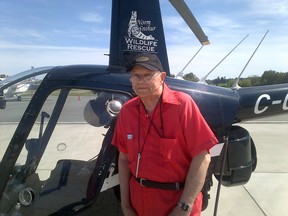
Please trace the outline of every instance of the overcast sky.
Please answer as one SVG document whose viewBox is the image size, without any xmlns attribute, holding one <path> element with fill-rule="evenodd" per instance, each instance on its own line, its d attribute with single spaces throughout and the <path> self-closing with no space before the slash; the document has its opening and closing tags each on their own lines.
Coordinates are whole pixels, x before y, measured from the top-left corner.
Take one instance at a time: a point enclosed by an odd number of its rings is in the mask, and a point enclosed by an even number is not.
<svg viewBox="0 0 288 216">
<path fill-rule="evenodd" d="M 108 64 L 108 57 L 103 55 L 109 52 L 111 5 L 112 0 L 60 0 L 0 0 L 0 73 L 5 73 L 11 75 L 36 67 L 75 64 Z M 288 0 L 203 0 L 199 1 L 193 0 L 186 0 L 187 4 L 202 27 L 212 44 L 204 47 L 184 71 L 184 73 L 194 72 L 200 79 L 219 63 L 246 35 L 250 34 L 243 43 L 218 66 L 208 78 L 223 77 L 231 78 L 236 77 L 241 72 L 267 30 L 269 31 L 266 37 L 245 70 L 242 76 L 261 75 L 266 70 L 274 70 L 280 72 L 288 72 Z M 194 35 L 173 7 L 168 0 L 160 0 L 161 9 L 165 33 L 171 73 L 176 74 L 183 69 L 186 64 L 201 46 Z"/>
</svg>

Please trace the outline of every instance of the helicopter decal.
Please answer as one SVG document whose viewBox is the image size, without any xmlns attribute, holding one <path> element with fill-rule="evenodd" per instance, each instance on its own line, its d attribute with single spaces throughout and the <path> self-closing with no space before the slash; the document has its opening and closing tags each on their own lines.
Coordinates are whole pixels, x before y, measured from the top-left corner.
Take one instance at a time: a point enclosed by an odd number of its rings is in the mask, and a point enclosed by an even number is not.
<svg viewBox="0 0 288 216">
<path fill-rule="evenodd" d="M 269 102 L 272 104 L 270 105 L 281 105 L 282 103 L 282 109 L 285 110 L 283 111 L 288 110 L 288 93 L 287 93 L 284 99 L 276 100 L 272 100 L 271 96 L 268 94 L 264 94 L 259 96 L 259 97 L 256 101 L 255 107 L 254 110 L 255 114 L 260 114 L 266 111 L 269 107 L 270 106 L 264 106 L 260 108 L 260 105 L 262 101 Z"/>
<path fill-rule="evenodd" d="M 128 28 L 128 36 L 129 37 L 125 36 L 125 40 L 127 45 L 126 51 L 139 51 L 152 52 L 156 52 L 157 44 L 157 40 L 150 34 L 151 35 L 146 35 L 142 32 L 154 32 L 156 27 L 152 26 L 151 25 L 151 21 L 141 20 L 143 19 L 139 20 L 137 18 L 137 11 L 132 11 L 131 13 L 131 17 L 129 21 Z"/>
</svg>

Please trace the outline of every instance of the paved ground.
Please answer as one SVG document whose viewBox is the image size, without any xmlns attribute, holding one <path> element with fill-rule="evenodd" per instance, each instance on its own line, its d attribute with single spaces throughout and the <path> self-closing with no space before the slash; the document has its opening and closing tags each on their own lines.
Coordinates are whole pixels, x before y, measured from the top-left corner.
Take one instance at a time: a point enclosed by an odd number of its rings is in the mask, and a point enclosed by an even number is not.
<svg viewBox="0 0 288 216">
<path fill-rule="evenodd" d="M 259 119 L 252 121 L 241 123 L 240 125 L 249 131 L 256 145 L 258 160 L 257 167 L 250 180 L 246 185 L 234 187 L 221 187 L 220 199 L 218 209 L 218 216 L 240 216 L 244 215 L 259 216 L 272 216 L 287 215 L 288 209 L 288 157 L 287 159 L 288 151 L 288 114 L 284 115 Z M 0 134 L 0 142 L 5 141 L 5 136 L 11 137 L 16 126 L 15 122 L 19 121 L 21 116 L 15 115 L 17 109 L 23 109 L 25 102 L 23 100 L 21 106 L 15 106 L 17 102 L 12 102 L 7 104 L 13 112 L 13 118 L 12 122 L 7 123 L 6 118 L 10 117 L 0 112 Z M 215 179 L 214 184 L 211 190 L 211 197 L 208 208 L 203 212 L 202 216 L 209 216 L 213 215 L 216 191 L 218 182 Z M 6 148 L 0 145 L 0 152 L 1 158 Z M 86 139 L 92 139 L 89 136 L 85 135 Z"/>
<path fill-rule="evenodd" d="M 248 122 L 240 125 L 249 131 L 256 145 L 258 161 L 257 167 L 248 183 L 244 186 L 230 187 L 221 187 L 220 198 L 217 215 L 222 216 L 240 216 L 244 215 L 259 216 L 272 216 L 287 215 L 288 209 L 288 165 L 287 167 L 288 161 L 288 142 L 287 137 L 288 127 L 288 123 L 279 123 L 274 121 L 270 122 L 271 118 L 268 122 L 261 120 L 261 123 Z M 211 191 L 211 197 L 210 204 L 207 209 L 203 212 L 202 216 L 209 216 L 213 215 L 216 192 L 218 182 L 214 180 L 214 185 Z"/>
</svg>

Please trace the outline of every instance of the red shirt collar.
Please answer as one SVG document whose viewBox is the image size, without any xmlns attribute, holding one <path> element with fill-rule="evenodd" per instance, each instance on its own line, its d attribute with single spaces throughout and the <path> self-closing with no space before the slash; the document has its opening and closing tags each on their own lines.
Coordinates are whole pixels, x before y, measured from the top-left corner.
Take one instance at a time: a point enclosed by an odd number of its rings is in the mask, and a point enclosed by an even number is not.
<svg viewBox="0 0 288 216">
<path fill-rule="evenodd" d="M 164 82 L 163 86 L 162 101 L 164 103 L 168 103 L 178 105 L 180 104 L 179 100 L 177 99 L 175 95 L 175 91 L 170 89 Z"/>
</svg>

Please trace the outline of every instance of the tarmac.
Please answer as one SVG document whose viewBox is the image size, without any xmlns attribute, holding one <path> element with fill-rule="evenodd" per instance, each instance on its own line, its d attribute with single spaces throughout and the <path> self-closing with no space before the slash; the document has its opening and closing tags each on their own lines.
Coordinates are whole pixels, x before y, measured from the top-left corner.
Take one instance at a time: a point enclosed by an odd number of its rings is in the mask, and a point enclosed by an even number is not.
<svg viewBox="0 0 288 216">
<path fill-rule="evenodd" d="M 214 184 L 210 192 L 210 197 L 208 208 L 202 212 L 202 216 L 240 216 L 244 215 L 251 216 L 277 216 L 288 215 L 288 157 L 288 114 L 260 119 L 256 121 L 242 122 L 244 123 L 238 124 L 248 130 L 255 143 L 257 151 L 257 166 L 248 183 L 241 186 L 229 187 L 221 186 L 219 201 L 217 208 L 217 214 L 214 212 L 215 208 L 215 200 L 218 181 L 214 179 Z M 0 139 L 1 143 L 8 140 L 6 138 L 11 137 L 16 125 L 12 122 L 8 123 L 4 123 L 9 116 L 0 114 L 0 129 L 6 132 L 5 134 L 1 133 Z M 89 133 L 85 132 L 85 139 L 90 140 L 93 133 Z M 0 157 L 1 159 L 5 150 L 4 146 L 0 146 Z M 18 120 L 15 115 L 15 121 Z M 20 109 L 18 105 L 16 109 Z M 86 140 L 82 140 L 84 144 Z M 91 136 L 86 135 L 90 134 Z"/>
<path fill-rule="evenodd" d="M 217 215 L 221 216 L 271 216 L 288 215 L 288 160 L 288 139 L 287 141 L 288 133 L 288 122 L 282 119 L 279 121 L 273 121 L 273 117 L 271 121 L 253 121 L 240 124 L 243 127 L 248 130 L 255 143 L 257 151 L 257 166 L 248 183 L 242 186 L 228 187 L 221 186 L 220 195 L 217 210 Z M 214 212 L 215 208 L 215 201 L 218 182 L 216 179 L 210 193 L 211 197 L 208 208 L 201 214 L 204 216 L 209 216 L 216 215 Z M 282 115 L 286 118 L 288 115 Z"/>
</svg>

